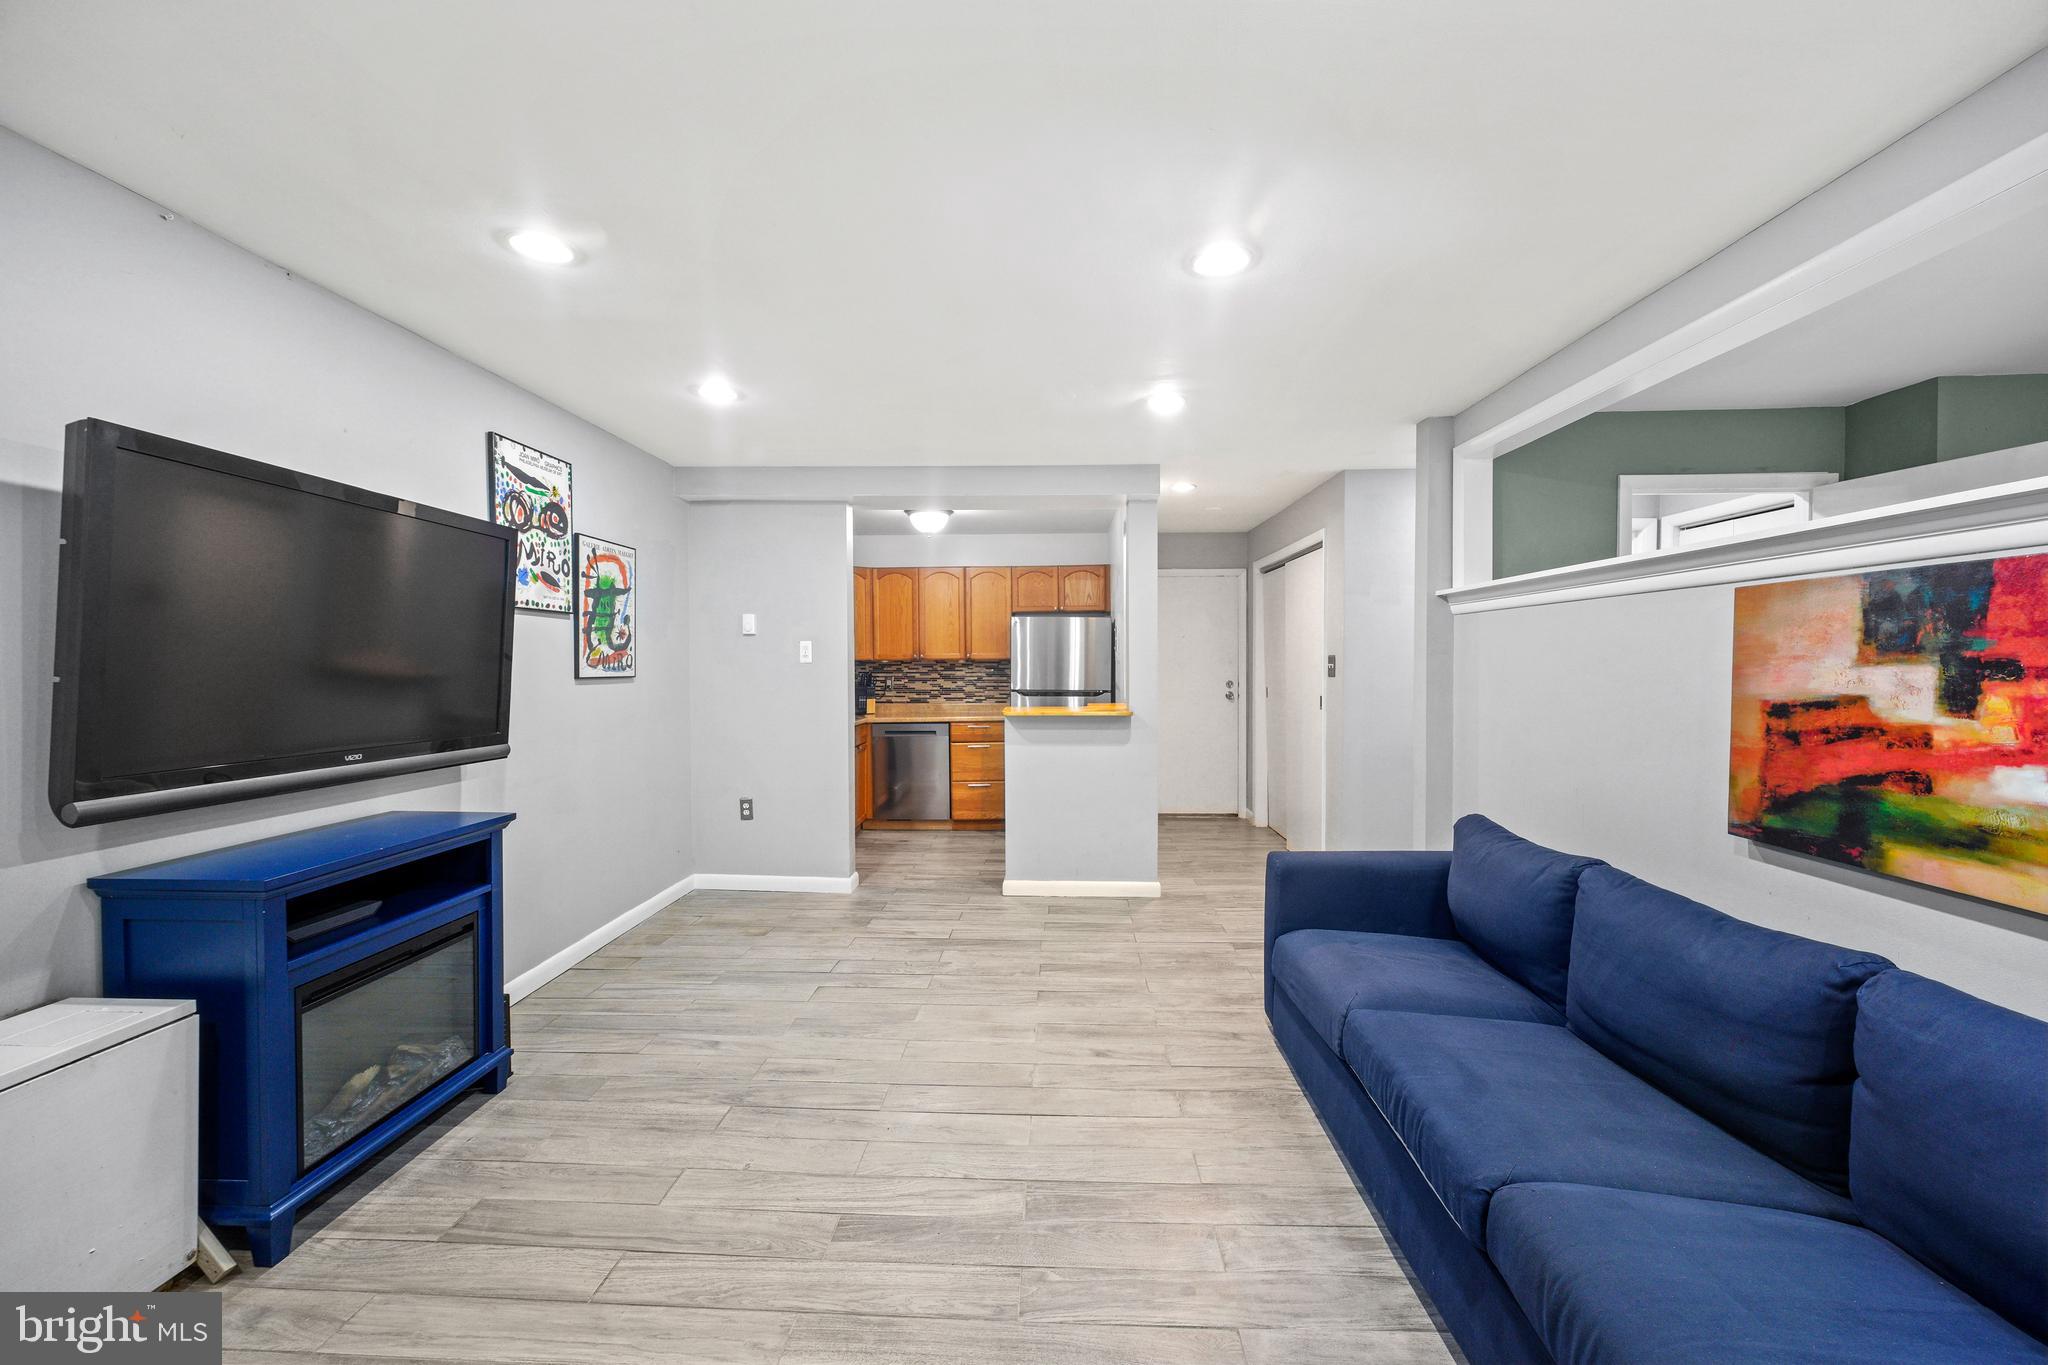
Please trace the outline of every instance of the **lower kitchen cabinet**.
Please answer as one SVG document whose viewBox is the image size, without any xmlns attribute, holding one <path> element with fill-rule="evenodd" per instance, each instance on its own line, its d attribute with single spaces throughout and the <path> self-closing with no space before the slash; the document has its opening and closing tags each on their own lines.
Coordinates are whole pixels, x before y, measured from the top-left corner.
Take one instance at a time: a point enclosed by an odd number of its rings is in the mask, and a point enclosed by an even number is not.
<svg viewBox="0 0 2048 1365">
<path fill-rule="evenodd" d="M 1001 820 L 1005 815 L 1004 782 L 998 780 L 981 780 L 963 781 L 956 776 L 952 789 L 952 818 L 955 822 Z"/>
<path fill-rule="evenodd" d="M 871 733 L 866 726 L 857 726 L 854 748 L 854 759 L 856 779 L 856 827 L 863 825 L 874 815 L 874 800 Z"/>
</svg>

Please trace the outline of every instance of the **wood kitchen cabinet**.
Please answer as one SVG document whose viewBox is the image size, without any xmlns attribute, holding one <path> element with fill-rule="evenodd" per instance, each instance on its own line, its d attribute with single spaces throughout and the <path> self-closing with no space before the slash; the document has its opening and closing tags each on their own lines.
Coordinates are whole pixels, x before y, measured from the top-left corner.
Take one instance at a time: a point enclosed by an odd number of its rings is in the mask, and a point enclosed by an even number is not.
<svg viewBox="0 0 2048 1365">
<path fill-rule="evenodd" d="M 946 660 L 1003 660 L 1009 658 L 1010 618 L 1015 612 L 1108 611 L 1110 571 L 1107 565 L 1075 566 L 990 566 L 923 568 L 855 568 L 853 581 L 854 653 L 859 661 Z"/>
<path fill-rule="evenodd" d="M 854 627 L 854 657 L 858 662 L 875 659 L 873 583 L 873 570 L 866 568 L 856 568 L 854 572 L 853 599 Z"/>
<path fill-rule="evenodd" d="M 1107 565 L 1066 566 L 1059 569 L 1059 597 L 1058 610 L 1073 612 L 1107 611 L 1109 607 L 1109 569 Z"/>
<path fill-rule="evenodd" d="M 1006 660 L 1010 653 L 1011 584 L 1012 572 L 1008 567 L 979 566 L 966 569 L 967 658 L 978 660 Z"/>
<path fill-rule="evenodd" d="M 1060 610 L 1059 578 L 1061 570 L 1054 566 L 1020 567 L 1012 569 L 1012 608 L 1014 612 L 1043 612 Z"/>
<path fill-rule="evenodd" d="M 931 660 L 960 660 L 967 657 L 966 626 L 966 574 L 962 568 L 928 568 L 918 570 L 917 658 Z"/>
<path fill-rule="evenodd" d="M 878 568 L 871 571 L 872 613 L 872 658 L 876 660 L 909 660 L 919 657 L 919 570 L 905 568 Z"/>
<path fill-rule="evenodd" d="M 955 722 L 950 725 L 951 817 L 954 822 L 1002 822 L 1005 818 L 1004 732 L 1001 722 Z"/>
<path fill-rule="evenodd" d="M 856 783 L 856 829 L 862 826 L 873 816 L 874 806 L 871 732 L 867 726 L 857 726 L 855 733 L 854 756 Z"/>
</svg>

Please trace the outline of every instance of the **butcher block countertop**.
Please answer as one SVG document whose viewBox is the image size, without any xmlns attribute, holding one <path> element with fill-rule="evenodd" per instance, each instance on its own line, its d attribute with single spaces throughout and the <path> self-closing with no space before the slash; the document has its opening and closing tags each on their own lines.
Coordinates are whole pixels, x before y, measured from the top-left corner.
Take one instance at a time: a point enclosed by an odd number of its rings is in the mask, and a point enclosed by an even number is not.
<svg viewBox="0 0 2048 1365">
<path fill-rule="evenodd" d="M 937 702 L 923 703 L 903 702 L 891 703 L 877 703 L 875 713 L 857 716 L 856 727 L 879 723 L 926 722 L 1000 722 L 1004 716 L 1004 703 Z"/>
</svg>

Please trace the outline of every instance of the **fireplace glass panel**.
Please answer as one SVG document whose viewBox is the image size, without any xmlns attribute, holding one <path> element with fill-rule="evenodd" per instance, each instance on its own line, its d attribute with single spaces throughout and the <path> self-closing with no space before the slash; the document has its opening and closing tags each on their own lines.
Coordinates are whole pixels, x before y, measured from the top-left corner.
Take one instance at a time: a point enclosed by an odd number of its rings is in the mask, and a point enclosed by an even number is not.
<svg viewBox="0 0 2048 1365">
<path fill-rule="evenodd" d="M 477 1056 L 476 1030 L 476 932 L 472 918 L 333 973 L 299 989 L 301 1169 L 307 1169 Z"/>
</svg>

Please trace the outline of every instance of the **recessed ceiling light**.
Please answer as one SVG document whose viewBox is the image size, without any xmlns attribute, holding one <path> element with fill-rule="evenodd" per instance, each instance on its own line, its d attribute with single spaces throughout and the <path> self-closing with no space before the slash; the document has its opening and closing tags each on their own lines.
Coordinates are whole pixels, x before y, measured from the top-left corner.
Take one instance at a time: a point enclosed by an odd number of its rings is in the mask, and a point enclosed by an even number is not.
<svg viewBox="0 0 2048 1365">
<path fill-rule="evenodd" d="M 1182 480 L 1169 485 L 1169 491 L 1179 494 L 1187 494 L 1196 490 L 1197 485 L 1193 482 Z"/>
<path fill-rule="evenodd" d="M 1186 398 L 1179 388 L 1170 384 L 1160 384 L 1153 387 L 1146 398 L 1146 406 L 1154 415 L 1165 418 L 1175 417 L 1182 413 L 1186 406 Z"/>
<path fill-rule="evenodd" d="M 914 529 L 922 533 L 933 534 L 943 531 L 953 512 L 946 510 L 926 509 L 924 510 L 907 510 L 907 514 Z"/>
<path fill-rule="evenodd" d="M 706 404 L 716 407 L 729 406 L 739 401 L 741 394 L 730 380 L 721 375 L 712 375 L 700 381 L 695 388 L 696 396 Z"/>
<path fill-rule="evenodd" d="M 1188 270 L 1201 278 L 1225 278 L 1241 274 L 1250 268 L 1254 260 L 1254 255 L 1248 245 L 1233 239 L 1219 239 L 1205 244 L 1188 260 Z"/>
<path fill-rule="evenodd" d="M 557 235 L 538 229 L 526 229 L 510 233 L 505 240 L 506 247 L 531 262 L 549 265 L 561 265 L 573 262 L 577 258 L 574 249 Z"/>
</svg>

